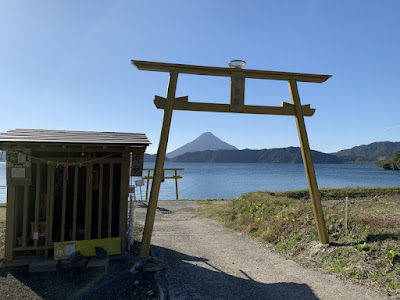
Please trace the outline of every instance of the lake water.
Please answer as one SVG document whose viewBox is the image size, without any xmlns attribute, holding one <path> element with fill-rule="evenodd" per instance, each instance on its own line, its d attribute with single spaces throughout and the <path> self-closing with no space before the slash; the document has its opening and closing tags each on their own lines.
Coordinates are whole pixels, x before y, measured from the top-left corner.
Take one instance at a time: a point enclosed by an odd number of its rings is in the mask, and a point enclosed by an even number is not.
<svg viewBox="0 0 400 300">
<path fill-rule="evenodd" d="M 303 164 L 260 164 L 222 163 L 166 163 L 164 168 L 182 168 L 186 169 L 177 173 L 184 178 L 178 180 L 179 192 L 179 199 L 229 199 L 251 191 L 277 191 L 307 189 L 307 184 Z M 319 188 L 364 187 L 392 187 L 400 185 L 400 172 L 396 171 L 383 170 L 373 164 L 361 165 L 331 164 L 316 164 L 315 167 Z M 165 200 L 175 199 L 175 180 L 167 179 L 161 184 L 160 199 Z M 6 185 L 5 172 L 5 163 L 0 163 L 0 185 Z M 6 202 L 6 190 L 0 188 L 0 202 Z M 154 163 L 145 163 L 144 168 L 152 168 Z M 140 201 L 140 189 L 136 189 L 136 196 Z M 142 197 L 145 198 L 146 185 L 142 189 Z M 166 176 L 172 176 L 171 172 L 166 171 Z"/>
</svg>

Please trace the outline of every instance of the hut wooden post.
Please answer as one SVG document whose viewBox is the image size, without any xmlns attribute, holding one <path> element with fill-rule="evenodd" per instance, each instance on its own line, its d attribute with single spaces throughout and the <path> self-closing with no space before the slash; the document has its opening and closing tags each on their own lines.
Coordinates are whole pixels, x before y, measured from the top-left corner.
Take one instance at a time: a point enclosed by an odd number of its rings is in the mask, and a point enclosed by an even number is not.
<svg viewBox="0 0 400 300">
<path fill-rule="evenodd" d="M 27 247 L 27 234 L 29 221 L 28 223 L 28 215 L 29 195 L 29 186 L 27 185 L 24 186 L 23 210 L 23 216 L 22 225 L 23 223 L 22 232 L 22 247 L 25 248 Z"/>
<path fill-rule="evenodd" d="M 47 246 L 50 245 L 51 241 L 50 232 L 50 201 L 52 188 L 51 187 L 52 182 L 51 180 L 52 168 L 50 164 L 47 167 L 47 182 L 46 201 L 46 217 L 45 236 L 45 245 Z M 45 252 L 45 257 L 48 257 L 49 253 L 48 249 L 46 246 Z"/>
<path fill-rule="evenodd" d="M 109 186 L 109 191 L 108 210 L 108 238 L 111 238 L 112 236 L 112 217 L 113 199 L 113 180 L 114 168 L 114 164 L 111 163 L 110 166 Z"/>
<path fill-rule="evenodd" d="M 148 199 L 148 192 L 149 188 L 150 174 L 150 169 L 148 169 L 147 179 L 146 188 L 146 193 L 145 200 L 147 203 Z"/>
<path fill-rule="evenodd" d="M 67 185 L 67 179 L 66 181 L 65 175 L 68 169 L 67 166 L 64 166 L 63 171 L 63 177 L 62 182 L 63 180 L 62 195 L 62 207 L 61 226 L 61 241 L 63 242 L 65 239 L 65 228 L 66 210 L 66 203 Z"/>
<path fill-rule="evenodd" d="M 160 138 L 157 154 L 150 196 L 146 218 L 140 254 L 140 257 L 149 257 L 151 238 L 155 217 L 161 181 L 163 176 L 163 171 L 167 146 L 173 110 L 173 105 L 175 100 L 175 96 L 178 74 L 176 71 L 171 71 L 170 75 L 168 88 L 162 128 Z"/>
<path fill-rule="evenodd" d="M 15 218 L 15 211 L 16 191 L 16 187 L 14 186 L 9 186 L 7 189 L 7 199 L 6 222 L 5 245 L 5 255 L 4 260 L 7 261 L 12 261 L 13 257 L 13 251 L 15 240 L 15 230 L 14 226 Z"/>
<path fill-rule="evenodd" d="M 53 232 L 54 212 L 54 195 L 55 175 L 55 167 L 50 165 L 49 164 L 50 170 L 50 191 L 49 206 L 49 210 L 48 229 L 48 238 L 49 244 L 53 244 Z"/>
<path fill-rule="evenodd" d="M 301 147 L 301 151 L 304 165 L 309 188 L 311 200 L 312 202 L 314 215 L 316 220 L 317 229 L 320 243 L 325 244 L 329 242 L 327 231 L 322 208 L 315 172 L 312 160 L 311 152 L 308 140 L 300 99 L 298 91 L 297 84 L 296 80 L 289 80 L 289 88 L 292 102 L 295 108 L 295 118 Z"/>
<path fill-rule="evenodd" d="M 122 152 L 121 175 L 121 190 L 120 197 L 119 201 L 120 201 L 119 231 L 119 235 L 121 238 L 121 254 L 124 255 L 126 251 L 127 245 L 127 216 L 128 208 L 129 186 L 129 171 L 130 155 L 129 151 Z"/>
<path fill-rule="evenodd" d="M 74 173 L 74 187 L 73 206 L 73 214 L 72 233 L 72 240 L 75 240 L 76 238 L 76 232 L 77 214 L 78 195 L 78 177 L 79 175 L 78 170 L 78 166 L 75 166 Z"/>
<path fill-rule="evenodd" d="M 100 164 L 100 168 L 99 189 L 98 208 L 98 226 L 97 224 L 98 230 L 97 237 L 98 239 L 102 238 L 102 217 L 103 211 L 102 213 L 103 199 L 103 163 Z"/>
<path fill-rule="evenodd" d="M 86 192 L 86 198 L 85 217 L 85 239 L 91 239 L 92 221 L 92 201 L 93 173 L 93 165 L 92 163 L 88 165 L 87 170 L 86 183 L 87 181 Z"/>
<path fill-rule="evenodd" d="M 40 175 L 41 171 L 41 164 L 39 163 L 37 163 L 36 176 L 36 187 L 35 200 L 34 225 L 33 232 L 39 232 L 39 217 L 40 201 L 40 197 L 41 177 Z M 36 238 L 38 239 L 34 239 L 34 247 L 37 247 L 38 245 L 38 241 L 39 237 Z"/>
</svg>

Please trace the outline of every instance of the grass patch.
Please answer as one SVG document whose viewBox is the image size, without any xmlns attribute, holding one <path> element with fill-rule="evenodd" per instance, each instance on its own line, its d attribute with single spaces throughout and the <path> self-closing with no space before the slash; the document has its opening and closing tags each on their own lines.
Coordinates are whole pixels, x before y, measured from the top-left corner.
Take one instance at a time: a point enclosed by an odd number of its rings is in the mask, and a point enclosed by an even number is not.
<svg viewBox="0 0 400 300">
<path fill-rule="evenodd" d="M 324 189 L 320 190 L 330 242 L 329 246 L 319 246 L 312 208 L 308 195 L 308 191 L 292 191 L 275 193 L 267 192 L 254 192 L 229 200 L 220 201 L 212 200 L 201 201 L 198 210 L 199 215 L 213 218 L 228 227 L 251 236 L 262 242 L 274 245 L 275 249 L 290 256 L 301 263 L 319 267 L 327 272 L 341 275 L 361 283 L 370 284 L 385 288 L 389 293 L 400 295 L 400 188 L 359 188 L 353 189 Z M 347 232 L 344 225 L 344 198 L 349 196 L 349 219 Z"/>
</svg>

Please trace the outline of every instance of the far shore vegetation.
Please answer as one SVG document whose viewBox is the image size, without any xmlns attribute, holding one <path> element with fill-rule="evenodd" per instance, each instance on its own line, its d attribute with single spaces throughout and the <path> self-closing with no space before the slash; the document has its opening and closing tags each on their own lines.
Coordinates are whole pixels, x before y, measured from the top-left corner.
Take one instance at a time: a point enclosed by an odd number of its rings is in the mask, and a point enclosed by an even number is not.
<svg viewBox="0 0 400 300">
<path fill-rule="evenodd" d="M 367 285 L 385 289 L 390 295 L 400 296 L 400 188 L 345 188 L 343 189 L 321 189 L 320 192 L 330 241 L 329 245 L 319 245 L 318 239 L 308 190 L 281 192 L 277 193 L 267 192 L 252 192 L 231 200 L 211 201 L 203 200 L 198 209 L 198 213 L 203 216 L 213 218 L 225 226 L 258 239 L 260 242 L 281 252 L 302 264 L 322 269 L 326 272 L 337 274 L 343 278 Z M 345 197 L 349 198 L 348 229 L 345 229 Z"/>
<path fill-rule="evenodd" d="M 385 169 L 396 170 L 400 170 L 400 151 L 398 151 L 393 154 L 393 155 L 389 160 L 382 162 L 381 161 L 378 165 L 382 168 Z"/>
</svg>

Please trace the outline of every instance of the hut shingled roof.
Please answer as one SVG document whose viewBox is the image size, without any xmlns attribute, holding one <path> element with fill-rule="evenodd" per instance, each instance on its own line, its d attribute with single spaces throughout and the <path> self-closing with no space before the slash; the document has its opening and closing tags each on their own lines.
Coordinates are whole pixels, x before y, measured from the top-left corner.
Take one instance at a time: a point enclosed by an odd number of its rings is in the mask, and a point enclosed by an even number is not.
<svg viewBox="0 0 400 300">
<path fill-rule="evenodd" d="M 142 146 L 148 146 L 150 142 L 145 134 L 141 133 L 131 133 L 109 132 L 79 131 L 55 130 L 31 129 L 14 129 L 16 130 L 11 130 L 4 133 L 0 133 L 0 145 L 8 142 L 21 143 L 39 143 L 84 144 L 102 145 L 107 144 L 107 145 Z"/>
</svg>

